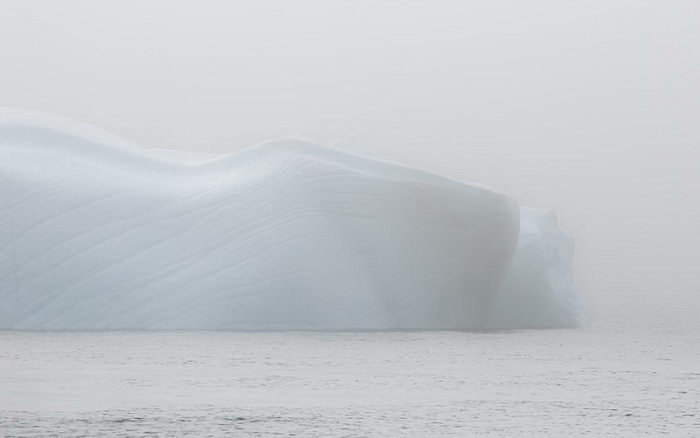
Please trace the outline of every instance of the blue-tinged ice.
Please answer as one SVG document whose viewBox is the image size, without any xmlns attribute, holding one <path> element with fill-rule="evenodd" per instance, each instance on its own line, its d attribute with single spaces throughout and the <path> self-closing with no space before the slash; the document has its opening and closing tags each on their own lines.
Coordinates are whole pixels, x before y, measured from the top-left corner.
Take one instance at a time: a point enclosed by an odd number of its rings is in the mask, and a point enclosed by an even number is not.
<svg viewBox="0 0 700 438">
<path fill-rule="evenodd" d="M 141 148 L 95 128 L 44 114 L 4 109 L 0 119 L 0 329 L 474 329 L 574 326 L 581 316 L 571 275 L 572 243 L 557 227 L 552 212 L 521 208 L 509 195 L 486 186 L 453 180 L 410 167 L 344 152 L 297 139 L 278 139 L 233 154 L 192 156 Z"/>
</svg>

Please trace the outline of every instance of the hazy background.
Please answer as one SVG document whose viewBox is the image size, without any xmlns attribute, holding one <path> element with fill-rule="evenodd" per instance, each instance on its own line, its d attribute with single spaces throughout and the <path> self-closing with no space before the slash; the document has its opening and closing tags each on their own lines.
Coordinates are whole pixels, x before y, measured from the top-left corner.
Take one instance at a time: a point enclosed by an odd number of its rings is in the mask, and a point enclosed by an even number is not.
<svg viewBox="0 0 700 438">
<path fill-rule="evenodd" d="M 217 152 L 235 151 L 270 137 L 293 134 L 331 139 L 350 133 L 358 134 L 379 156 L 461 179 L 485 182 L 512 192 L 525 205 L 557 207 L 563 227 L 577 239 L 577 279 L 594 313 L 700 309 L 700 231 L 700 3 L 695 1 L 330 1 L 0 1 L 0 105 L 50 111 L 101 126 L 145 146 Z"/>
</svg>

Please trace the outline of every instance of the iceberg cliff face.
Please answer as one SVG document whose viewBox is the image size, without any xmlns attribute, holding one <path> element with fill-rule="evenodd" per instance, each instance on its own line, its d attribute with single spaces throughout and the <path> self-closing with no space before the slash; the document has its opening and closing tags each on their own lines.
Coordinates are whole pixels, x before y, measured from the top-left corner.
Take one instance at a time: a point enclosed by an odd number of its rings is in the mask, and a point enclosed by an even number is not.
<svg viewBox="0 0 700 438">
<path fill-rule="evenodd" d="M 578 310 L 570 277 L 568 241 L 550 220 L 529 209 L 521 212 L 513 198 L 487 187 L 455 181 L 405 166 L 349 154 L 299 140 L 285 139 L 268 142 L 235 154 L 190 159 L 138 147 L 89 126 L 33 113 L 4 110 L 0 119 L 0 329 L 381 329 L 404 328 L 471 329 L 507 327 L 574 326 Z"/>
</svg>

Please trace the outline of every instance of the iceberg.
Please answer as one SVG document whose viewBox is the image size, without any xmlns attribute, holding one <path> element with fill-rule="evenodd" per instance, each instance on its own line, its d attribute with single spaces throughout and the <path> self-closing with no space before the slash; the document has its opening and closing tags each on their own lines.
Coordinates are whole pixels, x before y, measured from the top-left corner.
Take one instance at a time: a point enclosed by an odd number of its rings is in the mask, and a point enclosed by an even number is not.
<svg viewBox="0 0 700 438">
<path fill-rule="evenodd" d="M 509 195 L 484 185 L 462 182 L 403 165 L 350 153 L 298 139 L 277 139 L 231 154 L 188 155 L 140 147 L 92 126 L 42 113 L 5 109 L 0 116 L 0 328 L 42 330 L 163 329 L 317 330 L 374 329 L 485 329 L 576 326 L 581 316 L 571 273 L 573 242 L 558 229 L 552 211 L 522 208 Z"/>
</svg>

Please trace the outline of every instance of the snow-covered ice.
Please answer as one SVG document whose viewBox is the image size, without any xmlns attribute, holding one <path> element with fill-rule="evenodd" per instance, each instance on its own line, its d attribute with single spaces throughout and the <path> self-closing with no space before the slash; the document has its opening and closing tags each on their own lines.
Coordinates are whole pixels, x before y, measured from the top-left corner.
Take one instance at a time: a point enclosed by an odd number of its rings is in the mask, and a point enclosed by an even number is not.
<svg viewBox="0 0 700 438">
<path fill-rule="evenodd" d="M 193 156 L 142 148 L 93 127 L 46 114 L 7 109 L 0 114 L 0 326 L 11 329 L 471 329 L 526 327 L 560 327 L 576 325 L 581 313 L 571 277 L 572 243 L 558 228 L 552 211 L 522 208 L 510 196 L 487 186 L 453 180 L 403 165 L 341 151 L 297 139 L 276 139 L 234 154 Z"/>
</svg>

